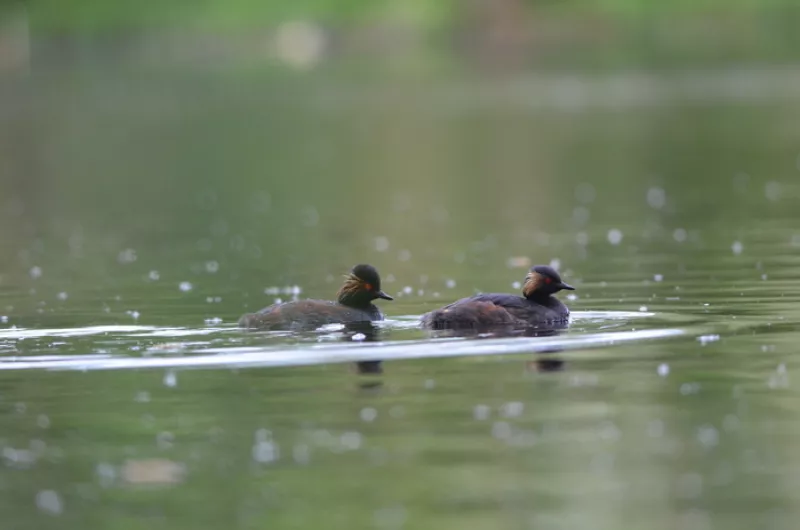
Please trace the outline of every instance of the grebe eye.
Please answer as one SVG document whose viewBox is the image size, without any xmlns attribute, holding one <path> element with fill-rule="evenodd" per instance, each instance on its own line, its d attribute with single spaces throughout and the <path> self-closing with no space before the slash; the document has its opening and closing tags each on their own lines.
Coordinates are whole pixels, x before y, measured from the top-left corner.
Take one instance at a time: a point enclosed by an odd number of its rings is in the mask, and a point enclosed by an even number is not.
<svg viewBox="0 0 800 530">
<path fill-rule="evenodd" d="M 552 279 L 548 277 L 548 278 L 545 279 L 545 283 L 548 284 L 552 283 Z"/>
<path fill-rule="evenodd" d="M 370 291 L 374 288 L 373 287 L 371 284 L 367 283 L 365 283 L 364 286 L 366 290 Z"/>
</svg>

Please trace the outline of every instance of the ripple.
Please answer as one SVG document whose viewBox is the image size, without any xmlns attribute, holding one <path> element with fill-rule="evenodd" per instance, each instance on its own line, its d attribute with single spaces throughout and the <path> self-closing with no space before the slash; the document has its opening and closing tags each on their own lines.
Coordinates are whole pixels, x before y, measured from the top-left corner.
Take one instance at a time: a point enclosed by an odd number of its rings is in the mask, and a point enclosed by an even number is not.
<svg viewBox="0 0 800 530">
<path fill-rule="evenodd" d="M 479 340 L 451 339 L 414 340 L 368 343 L 330 344 L 326 343 L 292 348 L 238 347 L 208 348 L 203 354 L 174 357 L 142 357 L 89 355 L 8 357 L 0 361 L 0 370 L 44 369 L 49 370 L 112 370 L 154 368 L 188 368 L 279 367 L 366 361 L 380 359 L 385 361 L 432 358 L 482 356 L 561 351 L 600 347 L 635 341 L 672 338 L 685 335 L 685 331 L 678 329 L 661 329 L 623 332 L 611 332 L 562 337 L 514 338 L 483 339 Z"/>
</svg>

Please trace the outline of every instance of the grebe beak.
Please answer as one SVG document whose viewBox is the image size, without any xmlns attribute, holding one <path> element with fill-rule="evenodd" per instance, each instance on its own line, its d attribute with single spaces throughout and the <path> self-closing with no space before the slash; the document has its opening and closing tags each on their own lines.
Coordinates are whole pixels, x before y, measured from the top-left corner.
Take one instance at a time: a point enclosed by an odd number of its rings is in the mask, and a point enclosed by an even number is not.
<svg viewBox="0 0 800 530">
<path fill-rule="evenodd" d="M 377 291 L 379 292 L 374 293 L 377 298 L 379 298 L 387 300 L 393 300 L 393 297 L 389 296 L 389 295 L 382 291 Z"/>
<path fill-rule="evenodd" d="M 561 282 L 559 285 L 560 289 L 567 290 L 575 290 L 575 288 L 567 283 Z"/>
</svg>

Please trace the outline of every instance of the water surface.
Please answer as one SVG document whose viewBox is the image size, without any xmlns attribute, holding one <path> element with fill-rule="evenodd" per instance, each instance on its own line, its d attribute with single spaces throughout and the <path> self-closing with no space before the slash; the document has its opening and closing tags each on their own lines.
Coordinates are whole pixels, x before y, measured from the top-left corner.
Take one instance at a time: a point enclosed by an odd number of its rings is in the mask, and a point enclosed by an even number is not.
<svg viewBox="0 0 800 530">
<path fill-rule="evenodd" d="M 457 79 L 369 83 L 325 73 L 290 78 L 226 73 L 189 78 L 159 73 L 38 72 L 6 95 L 15 104 L 4 113 L 0 257 L 0 485 L 2 517 L 14 528 L 649 528 L 793 528 L 799 514 L 800 434 L 793 413 L 800 397 L 793 382 L 800 310 L 798 198 L 800 92 L 769 88 L 794 85 L 792 72 L 745 68 L 685 77 L 655 71 L 639 77 L 495 80 L 476 88 Z M 559 336 L 536 338 L 432 338 L 415 326 L 419 314 L 477 291 L 517 291 L 528 263 L 553 263 L 577 290 L 565 300 L 574 312 L 571 327 Z M 358 261 L 377 265 L 394 302 L 379 301 L 387 316 L 377 341 L 358 341 L 334 328 L 306 334 L 243 333 L 234 326 L 240 314 L 292 297 L 332 297 L 343 274 Z M 382 376 L 360 376 L 351 361 L 384 358 Z"/>
</svg>

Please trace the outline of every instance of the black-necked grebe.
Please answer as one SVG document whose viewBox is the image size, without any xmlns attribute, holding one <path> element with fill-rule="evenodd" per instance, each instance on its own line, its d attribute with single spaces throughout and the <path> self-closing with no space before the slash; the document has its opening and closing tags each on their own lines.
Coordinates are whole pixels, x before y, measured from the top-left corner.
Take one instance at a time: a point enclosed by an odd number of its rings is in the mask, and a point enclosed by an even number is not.
<svg viewBox="0 0 800 530">
<path fill-rule="evenodd" d="M 423 315 L 421 324 L 424 328 L 436 330 L 452 329 L 457 330 L 472 330 L 490 329 L 494 327 L 507 327 L 522 328 L 547 324 L 561 324 L 568 320 L 569 310 L 563 303 L 552 295 L 561 290 L 573 290 L 575 288 L 563 282 L 557 272 L 552 267 L 540 265 L 532 267 L 526 276 L 522 291 L 523 297 L 509 294 L 495 293 L 481 294 L 459 300 L 444 307 Z"/>
<path fill-rule="evenodd" d="M 382 291 L 379 274 L 371 265 L 362 264 L 354 266 L 337 293 L 337 301 L 314 300 L 310 299 L 274 304 L 254 313 L 243 315 L 239 321 L 239 327 L 262 330 L 312 330 L 328 324 L 352 324 L 383 320 L 384 316 L 378 307 L 371 302 L 376 299 L 394 300 L 393 298 Z"/>
</svg>

